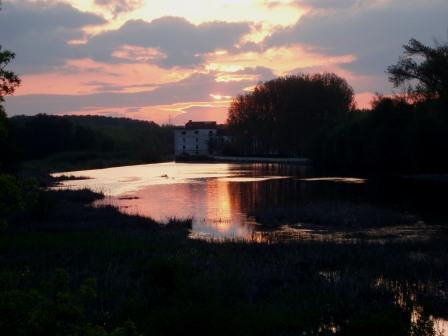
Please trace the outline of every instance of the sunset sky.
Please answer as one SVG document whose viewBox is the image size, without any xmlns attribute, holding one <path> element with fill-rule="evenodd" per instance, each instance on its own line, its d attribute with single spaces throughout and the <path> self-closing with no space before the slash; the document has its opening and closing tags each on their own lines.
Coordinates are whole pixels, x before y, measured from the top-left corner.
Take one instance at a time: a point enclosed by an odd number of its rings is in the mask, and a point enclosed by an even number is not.
<svg viewBox="0 0 448 336">
<path fill-rule="evenodd" d="M 334 72 L 346 78 L 355 90 L 358 106 L 366 108 L 374 92 L 389 94 L 393 91 L 385 73 L 387 66 L 396 62 L 402 51 L 402 45 L 413 37 L 431 45 L 436 40 L 445 41 L 448 37 L 448 0 L 161 0 L 54 0 L 50 1 L 10 0 L 3 2 L 0 14 L 0 46 L 16 53 L 16 58 L 10 67 L 22 77 L 22 85 L 14 97 L 8 97 L 6 107 L 8 115 L 45 113 L 52 114 L 93 114 L 151 120 L 160 123 L 182 124 L 190 119 L 225 121 L 231 97 L 251 89 L 258 82 L 289 74 L 321 72 Z"/>
</svg>

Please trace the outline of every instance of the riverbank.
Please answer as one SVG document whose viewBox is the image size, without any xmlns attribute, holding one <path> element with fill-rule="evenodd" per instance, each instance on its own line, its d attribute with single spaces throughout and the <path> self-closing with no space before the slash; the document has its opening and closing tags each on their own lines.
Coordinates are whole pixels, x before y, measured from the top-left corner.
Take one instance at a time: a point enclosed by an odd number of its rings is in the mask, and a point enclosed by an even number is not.
<svg viewBox="0 0 448 336">
<path fill-rule="evenodd" d="M 294 164 L 307 165 L 312 164 L 310 160 L 306 158 L 286 158 L 264 157 L 248 157 L 226 156 L 212 156 L 212 159 L 219 162 L 240 163 L 267 163 L 290 164 Z"/>
<path fill-rule="evenodd" d="M 91 153 L 75 152 L 77 153 L 69 152 L 55 154 L 40 160 L 32 160 L 21 162 L 21 169 L 22 175 L 34 176 L 36 175 L 43 176 L 49 173 L 54 173 L 64 171 L 75 171 L 82 170 L 99 169 L 133 165 L 148 164 L 155 163 L 168 162 L 173 160 L 173 156 L 165 156 L 156 161 L 152 160 L 146 160 L 128 159 L 124 153 L 121 157 L 114 153 L 109 155 L 102 153 L 93 154 Z"/>
<path fill-rule="evenodd" d="M 439 233 L 427 241 L 366 242 L 361 239 L 351 243 L 324 241 L 301 241 L 273 244 L 230 242 L 215 244 L 188 239 L 190 221 L 172 221 L 166 225 L 138 216 L 128 216 L 111 207 L 94 208 L 89 205 L 92 200 L 103 196 L 84 190 L 80 191 L 48 191 L 43 194 L 39 209 L 45 209 L 38 217 L 28 215 L 14 219 L 0 237 L 0 326 L 4 334 L 119 335 L 176 335 L 187 332 L 198 334 L 273 335 L 309 334 L 320 335 L 433 335 L 433 318 L 448 318 L 448 282 L 448 246 L 446 233 Z"/>
<path fill-rule="evenodd" d="M 202 163 L 264 163 L 287 164 L 308 165 L 312 164 L 310 160 L 306 158 L 288 158 L 266 157 L 255 157 L 233 156 L 207 156 L 195 157 L 177 157 L 175 162 L 189 162 L 193 163 L 197 162 Z"/>
</svg>

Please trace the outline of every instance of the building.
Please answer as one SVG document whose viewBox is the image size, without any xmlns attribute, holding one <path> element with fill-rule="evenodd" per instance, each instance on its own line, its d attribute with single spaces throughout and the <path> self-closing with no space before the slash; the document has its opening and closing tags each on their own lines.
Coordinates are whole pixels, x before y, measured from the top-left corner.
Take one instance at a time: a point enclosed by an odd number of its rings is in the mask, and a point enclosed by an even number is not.
<svg viewBox="0 0 448 336">
<path fill-rule="evenodd" d="M 175 155 L 176 159 L 182 159 L 207 158 L 213 153 L 213 144 L 216 142 L 218 133 L 218 126 L 216 122 L 206 121 L 200 121 L 194 122 L 190 120 L 184 127 L 176 127 L 175 132 Z"/>
</svg>

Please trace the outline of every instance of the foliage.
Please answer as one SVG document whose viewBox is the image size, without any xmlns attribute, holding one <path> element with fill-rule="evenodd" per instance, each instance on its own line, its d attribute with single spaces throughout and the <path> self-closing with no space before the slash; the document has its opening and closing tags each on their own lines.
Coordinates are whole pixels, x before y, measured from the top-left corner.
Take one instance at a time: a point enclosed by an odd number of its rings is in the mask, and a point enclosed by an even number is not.
<svg viewBox="0 0 448 336">
<path fill-rule="evenodd" d="M 2 51 L 2 47 L 0 45 L 0 147 L 2 151 L 0 154 L 0 173 L 14 169 L 14 160 L 10 144 L 10 140 L 8 130 L 8 124 L 5 111 L 2 104 L 6 95 L 11 95 L 20 84 L 21 80 L 14 72 L 6 69 L 11 60 L 15 57 L 15 54 L 7 50 Z"/>
<path fill-rule="evenodd" d="M 8 231 L 0 236 L 0 333 L 8 335 L 148 335 L 178 335 L 182 333 L 225 335 L 411 335 L 434 336 L 434 322 L 429 316 L 446 316 L 447 252 L 446 236 L 440 235 L 428 241 L 378 242 L 364 242 L 298 241 L 285 244 L 257 244 L 230 242 L 216 244 L 186 239 L 186 234 L 172 235 L 169 230 L 150 220 L 119 214 L 116 209 L 111 216 L 106 216 L 103 208 L 85 207 L 74 191 L 53 192 L 62 203 L 53 210 L 59 214 L 46 220 L 64 222 L 66 227 L 44 226 L 31 219 L 26 228 Z M 103 220 L 103 226 L 94 223 Z"/>
<path fill-rule="evenodd" d="M 49 169 L 59 169 L 82 168 L 102 167 L 101 161 L 110 162 L 121 162 L 130 164 L 136 162 L 153 162 L 162 160 L 171 155 L 173 146 L 172 128 L 165 126 L 160 126 L 154 123 L 121 118 L 113 118 L 94 116 L 60 116 L 38 115 L 33 117 L 19 116 L 10 119 L 12 141 L 15 145 L 21 160 L 50 160 Z"/>
<path fill-rule="evenodd" d="M 127 321 L 121 326 L 115 327 L 109 334 L 104 326 L 95 320 L 101 320 L 100 316 L 95 318 L 95 314 L 91 314 L 91 307 L 97 297 L 96 279 L 90 278 L 86 279 L 78 288 L 72 289 L 69 275 L 64 269 L 56 269 L 52 280 L 43 287 L 47 290 L 37 288 L 29 289 L 0 290 L 0 332 L 7 335 L 50 335 L 73 336 L 81 335 L 92 336 L 140 336 L 132 321 Z"/>
<path fill-rule="evenodd" d="M 2 51 L 2 47 L 0 45 L 0 103 L 3 102 L 5 95 L 10 95 L 14 93 L 15 89 L 19 86 L 21 82 L 19 78 L 15 73 L 11 71 L 6 69 L 7 66 L 15 56 L 15 54 L 7 50 Z"/>
<path fill-rule="evenodd" d="M 356 117 L 330 132 L 320 138 L 318 149 L 314 154 L 313 159 L 318 169 L 323 173 L 350 175 L 384 175 L 407 174 L 439 174 L 448 172 L 448 160 L 444 154 L 448 151 L 448 143 L 446 137 L 446 130 L 448 126 L 448 119 L 444 110 L 434 101 L 421 102 L 413 105 L 400 97 L 383 97 L 379 96 L 374 100 L 371 110 L 354 113 Z"/>
<path fill-rule="evenodd" d="M 36 211 L 40 211 L 39 203 L 41 194 L 36 182 L 32 179 L 20 179 L 12 175 L 0 174 L 0 231 L 7 228 L 9 219 L 22 215 L 26 213 L 35 215 Z"/>
<path fill-rule="evenodd" d="M 440 99 L 448 104 L 448 43 L 438 44 L 434 47 L 427 46 L 415 39 L 411 39 L 408 44 L 402 47 L 405 49 L 404 54 L 395 65 L 389 66 L 387 70 L 391 82 L 397 87 L 408 83 L 410 92 L 416 100 L 436 99 Z"/>
<path fill-rule="evenodd" d="M 258 84 L 252 92 L 236 97 L 230 105 L 228 123 L 234 134 L 237 147 L 244 154 L 263 154 L 295 156 L 304 156 L 309 155 L 319 134 L 338 125 L 352 110 L 354 106 L 353 90 L 345 80 L 334 74 L 301 75 L 282 77 L 263 83 Z"/>
</svg>

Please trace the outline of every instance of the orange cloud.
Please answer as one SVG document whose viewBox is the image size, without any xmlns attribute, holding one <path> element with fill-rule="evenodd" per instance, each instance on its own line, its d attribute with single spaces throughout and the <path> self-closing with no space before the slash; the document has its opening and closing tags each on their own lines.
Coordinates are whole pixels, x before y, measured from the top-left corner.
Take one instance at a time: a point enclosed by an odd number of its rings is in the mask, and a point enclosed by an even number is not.
<svg viewBox="0 0 448 336">
<path fill-rule="evenodd" d="M 104 90 L 105 91 L 132 92 L 146 91 L 164 84 L 176 82 L 186 78 L 192 74 L 195 70 L 187 69 L 183 69 L 167 70 L 151 64 L 111 64 L 95 62 L 89 59 L 75 60 L 69 61 L 65 67 L 58 71 L 40 74 L 28 75 L 22 77 L 22 85 L 17 91 L 17 95 L 37 94 L 88 94 Z"/>
<path fill-rule="evenodd" d="M 165 16 L 182 16 L 195 23 L 201 23 L 220 20 L 230 22 L 243 21 L 260 22 L 264 21 L 279 25 L 289 25 L 295 23 L 300 17 L 304 13 L 304 9 L 298 6 L 287 5 L 291 1 L 274 1 L 277 2 L 282 2 L 284 6 L 267 6 L 266 0 L 196 0 L 192 1 L 176 0 L 167 0 L 156 2 L 145 0 L 141 6 L 134 8 L 134 10 L 124 13 L 118 17 L 111 16 L 114 22 L 118 22 L 122 23 L 126 20 L 133 19 L 139 19 L 150 20 Z M 104 15 L 104 9 L 95 5 L 94 0 L 70 0 L 70 4 L 82 10 L 96 12 Z"/>
<path fill-rule="evenodd" d="M 226 76 L 230 76 L 233 67 L 258 67 L 260 66 L 272 69 L 278 75 L 284 75 L 294 69 L 320 66 L 325 65 L 327 66 L 332 65 L 346 64 L 355 60 L 355 56 L 351 55 L 333 56 L 327 56 L 316 53 L 299 46 L 286 47 L 270 48 L 263 52 L 249 52 L 234 54 L 224 53 L 226 54 L 210 54 L 207 58 L 207 64 L 206 69 L 211 70 L 219 70 L 223 72 L 227 72 Z"/>
</svg>

